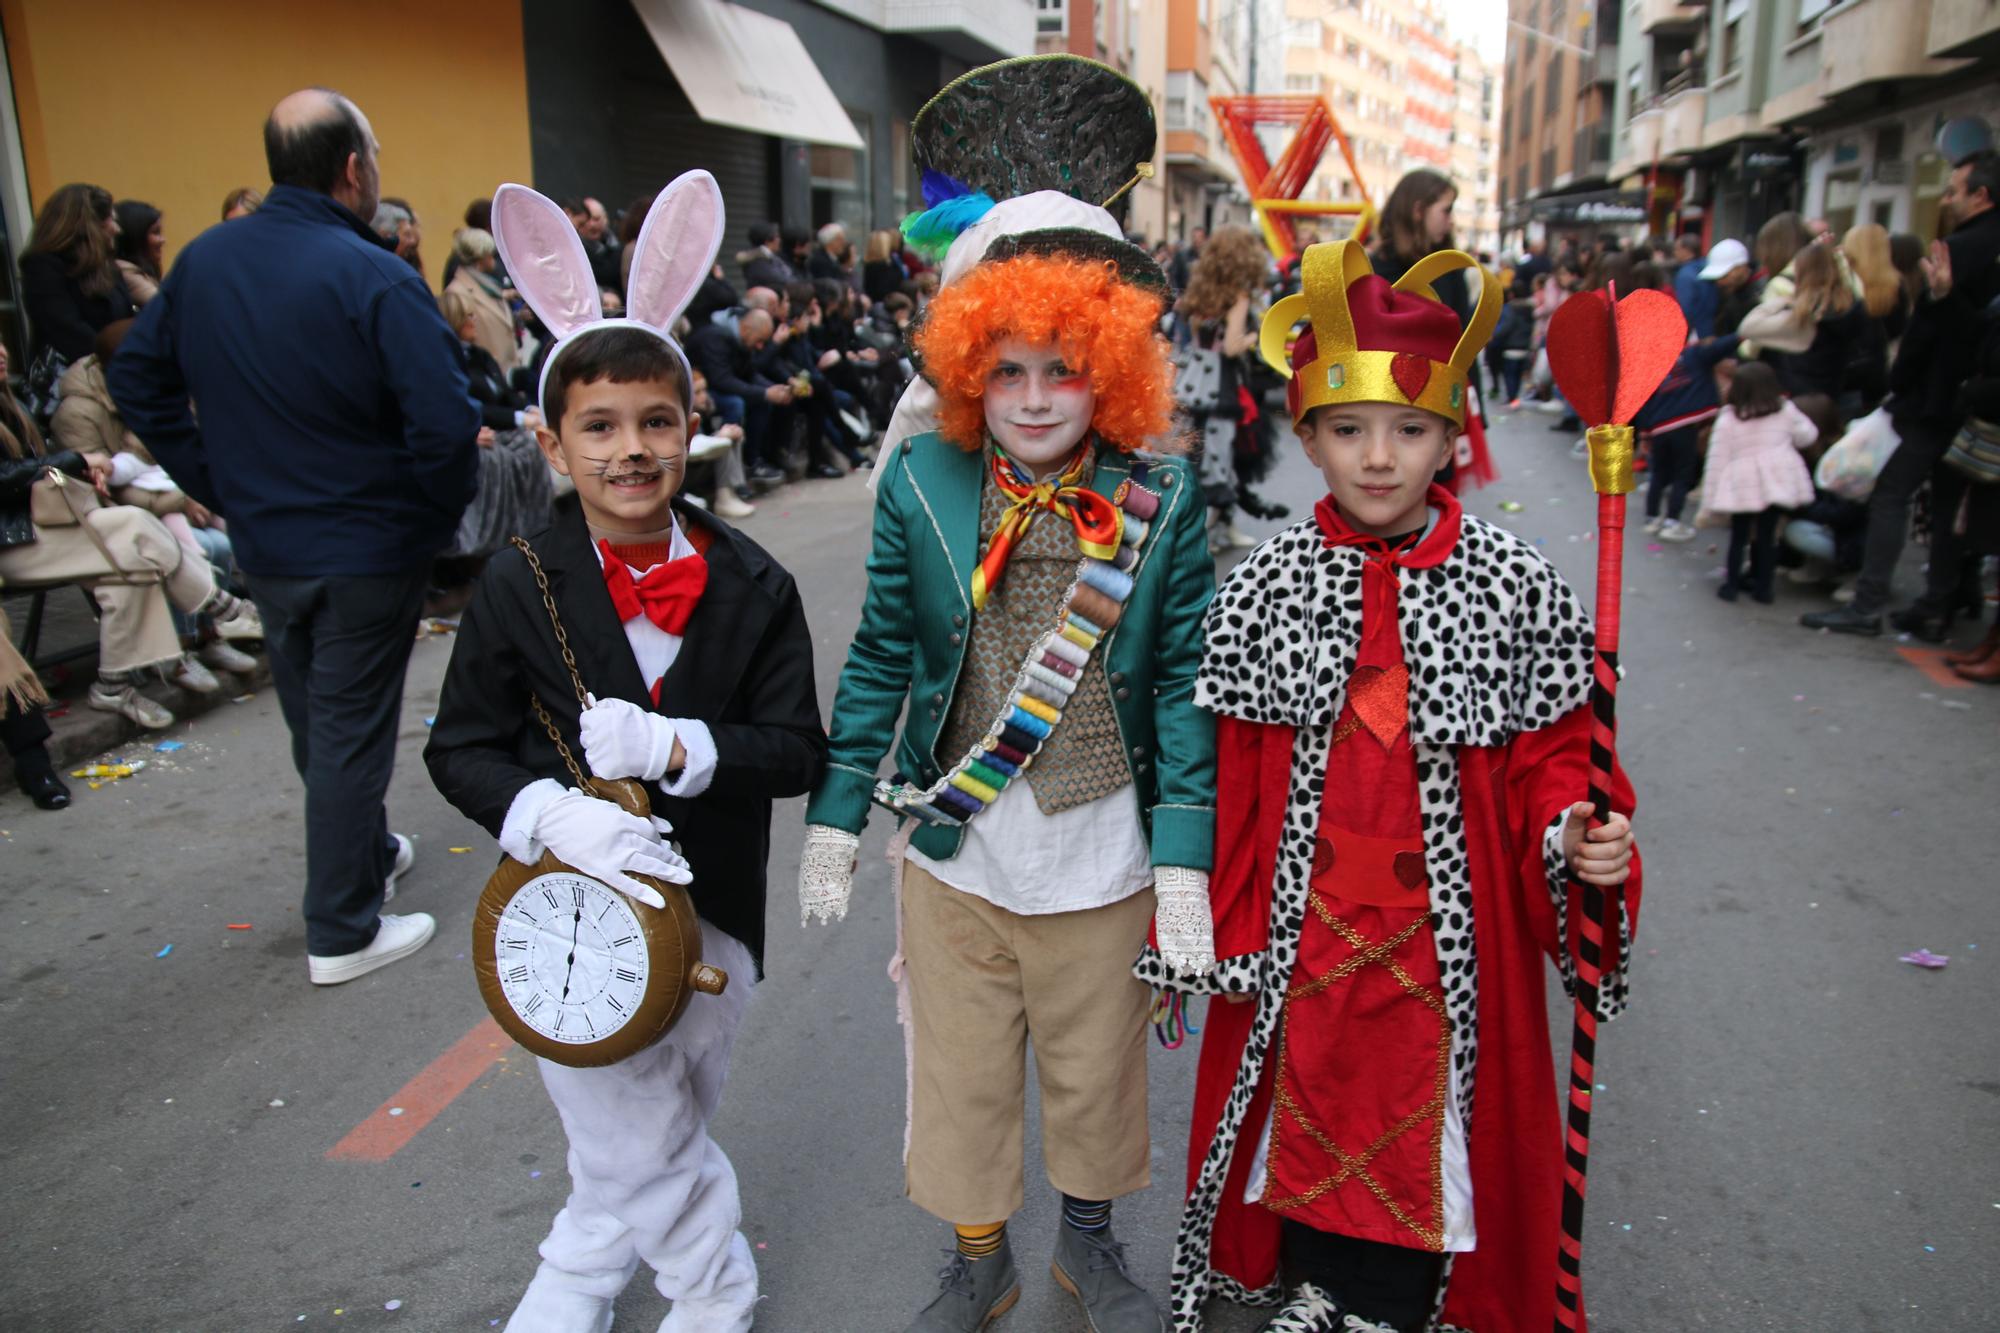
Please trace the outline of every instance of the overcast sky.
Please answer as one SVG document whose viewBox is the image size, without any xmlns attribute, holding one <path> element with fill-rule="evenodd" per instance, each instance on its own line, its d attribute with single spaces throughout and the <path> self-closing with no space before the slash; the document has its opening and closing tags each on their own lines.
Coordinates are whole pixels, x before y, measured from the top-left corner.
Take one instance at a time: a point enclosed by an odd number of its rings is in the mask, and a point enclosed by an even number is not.
<svg viewBox="0 0 2000 1333">
<path fill-rule="evenodd" d="M 1445 0 L 1444 8 L 1455 35 L 1470 39 L 1489 63 L 1499 64 L 1504 56 L 1507 9 L 1507 0 Z"/>
</svg>

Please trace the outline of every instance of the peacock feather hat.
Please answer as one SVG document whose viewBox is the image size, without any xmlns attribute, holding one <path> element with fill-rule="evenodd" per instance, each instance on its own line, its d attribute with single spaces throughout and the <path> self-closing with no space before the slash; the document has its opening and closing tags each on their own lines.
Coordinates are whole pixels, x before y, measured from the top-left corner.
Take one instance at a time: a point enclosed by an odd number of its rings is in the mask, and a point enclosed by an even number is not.
<svg viewBox="0 0 2000 1333">
<path fill-rule="evenodd" d="M 1066 53 L 1013 58 L 975 69 L 946 85 L 920 111 L 912 124 L 912 144 L 926 208 L 904 220 L 903 236 L 918 251 L 943 259 L 960 236 L 976 226 L 992 236 L 981 248 L 981 258 L 997 261 L 1022 255 L 1056 255 L 1110 262 L 1127 282 L 1164 293 L 1166 278 L 1149 254 L 1126 240 L 1119 223 L 1130 186 L 1151 175 L 1158 134 L 1151 102 L 1142 88 L 1103 63 Z"/>
</svg>

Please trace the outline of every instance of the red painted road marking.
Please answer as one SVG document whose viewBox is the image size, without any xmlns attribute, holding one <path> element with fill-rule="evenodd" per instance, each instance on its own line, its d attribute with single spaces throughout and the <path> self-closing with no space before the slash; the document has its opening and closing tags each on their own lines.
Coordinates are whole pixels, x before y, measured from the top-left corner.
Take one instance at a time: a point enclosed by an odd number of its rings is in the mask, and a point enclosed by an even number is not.
<svg viewBox="0 0 2000 1333">
<path fill-rule="evenodd" d="M 483 1074 L 513 1045 L 489 1016 L 414 1077 L 328 1151 L 327 1159 L 378 1162 L 387 1161 Z"/>
<path fill-rule="evenodd" d="M 1936 685 L 1945 688 L 1970 688 L 1972 683 L 1958 676 L 1942 660 L 1945 650 L 1936 648 L 1901 647 L 1898 652 Z"/>
</svg>

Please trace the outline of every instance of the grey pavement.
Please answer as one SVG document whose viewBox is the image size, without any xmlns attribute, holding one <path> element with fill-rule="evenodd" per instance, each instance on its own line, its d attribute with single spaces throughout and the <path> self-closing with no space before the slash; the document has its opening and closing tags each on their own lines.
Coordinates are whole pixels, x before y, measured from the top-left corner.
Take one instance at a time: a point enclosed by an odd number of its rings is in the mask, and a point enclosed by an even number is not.
<svg viewBox="0 0 2000 1333">
<path fill-rule="evenodd" d="M 1794 623 L 1815 601 L 1783 582 L 1774 608 L 1716 600 L 1714 538 L 1656 550 L 1635 531 L 1628 558 L 1622 748 L 1641 795 L 1636 829 L 1649 866 L 1630 1015 L 1603 1032 L 1585 1285 L 1600 1331 L 1986 1329 L 2000 1325 L 2000 1064 L 1993 1028 L 2000 935 L 1992 852 L 2000 691 L 1940 686 L 1901 656 L 1899 643 L 1813 636 Z M 0 1181 L 0 1329 L 17 1330 L 485 1329 L 504 1319 L 536 1264 L 535 1246 L 564 1197 L 563 1139 L 529 1057 L 507 1048 L 386 1161 L 328 1157 L 364 1121 L 395 1134 L 394 1098 L 484 1018 L 467 955 L 473 902 L 494 857 L 489 839 L 436 796 L 418 759 L 451 639 L 419 642 L 411 668 L 391 814 L 420 850 L 396 906 L 436 913 L 441 935 L 417 956 L 339 989 L 306 984 L 299 795 L 275 698 L 268 688 L 175 730 L 183 749 L 115 751 L 153 761 L 139 777 L 88 792 L 60 816 L 0 794 Z M 849 918 L 802 932 L 793 895 L 803 802 L 786 801 L 775 812 L 769 959 L 714 1132 L 735 1161 L 766 1296 L 757 1327 L 777 1333 L 899 1330 L 927 1296 L 948 1232 L 902 1199 L 903 1050 L 884 967 L 895 941 L 881 828 L 870 830 Z M 813 623 L 825 707 L 860 603 L 869 497 L 852 479 L 786 488 L 743 526 L 799 575 Z M 1536 541 L 1584 588 L 1594 570 L 1593 509 L 1583 466 L 1530 412 L 1496 430 L 1502 480 L 1468 505 Z M 1196 1052 L 1152 1051 L 1155 1185 L 1116 1212 L 1139 1278 L 1164 1296 Z M 1029 1204 L 1013 1228 L 1025 1297 L 995 1330 L 1078 1333 L 1084 1322 L 1046 1274 L 1056 1210 L 1030 1141 Z M 1320 488 L 1290 447 L 1268 491 L 1304 516 Z M 641 1273 L 619 1304 L 619 1329 L 651 1329 L 667 1309 Z M 1243 1333 L 1257 1316 L 1216 1305 L 1210 1328 Z M 1921 946 L 1951 957 L 1936 973 L 1896 961 Z M 1568 1012 L 1551 1000 L 1560 1046 Z"/>
</svg>

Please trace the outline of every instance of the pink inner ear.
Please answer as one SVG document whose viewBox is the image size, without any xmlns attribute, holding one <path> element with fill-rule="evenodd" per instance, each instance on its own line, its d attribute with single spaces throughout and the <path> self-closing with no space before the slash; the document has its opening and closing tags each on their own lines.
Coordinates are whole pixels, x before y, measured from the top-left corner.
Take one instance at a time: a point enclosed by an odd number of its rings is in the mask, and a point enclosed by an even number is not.
<svg viewBox="0 0 2000 1333">
<path fill-rule="evenodd" d="M 629 283 L 628 312 L 631 317 L 667 331 L 707 278 L 723 232 L 723 207 L 718 186 L 706 174 L 672 183 L 650 214 L 638 240 Z"/>
<path fill-rule="evenodd" d="M 603 317 L 597 287 L 576 231 L 561 207 L 530 190 L 508 188 L 496 199 L 494 224 L 511 280 L 526 302 L 556 336 L 560 337 Z"/>
</svg>

